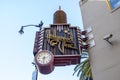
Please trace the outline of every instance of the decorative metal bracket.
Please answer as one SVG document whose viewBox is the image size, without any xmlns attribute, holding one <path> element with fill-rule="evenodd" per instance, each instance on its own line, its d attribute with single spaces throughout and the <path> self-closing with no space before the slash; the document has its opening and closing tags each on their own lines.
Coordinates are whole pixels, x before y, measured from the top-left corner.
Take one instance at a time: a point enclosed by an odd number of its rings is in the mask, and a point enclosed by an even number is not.
<svg viewBox="0 0 120 80">
<path fill-rule="evenodd" d="M 37 64 L 34 62 L 31 63 L 35 66 L 35 69 L 37 69 Z"/>
<path fill-rule="evenodd" d="M 24 33 L 23 28 L 26 27 L 32 26 L 39 27 L 40 31 L 41 31 L 43 23 L 41 20 L 40 24 L 36 25 L 30 24 L 32 25 L 28 25 L 22 26 L 20 30 L 19 31 L 20 34 L 23 34 Z"/>
<path fill-rule="evenodd" d="M 110 37 L 111 39 L 113 35 L 111 34 L 107 34 L 109 35 L 106 35 L 103 39 L 107 41 L 110 45 L 113 45 L 112 42 L 109 41 Z"/>
<path fill-rule="evenodd" d="M 103 39 L 105 40 L 111 45 L 113 45 L 112 42 L 109 41 L 109 39 Z"/>
</svg>

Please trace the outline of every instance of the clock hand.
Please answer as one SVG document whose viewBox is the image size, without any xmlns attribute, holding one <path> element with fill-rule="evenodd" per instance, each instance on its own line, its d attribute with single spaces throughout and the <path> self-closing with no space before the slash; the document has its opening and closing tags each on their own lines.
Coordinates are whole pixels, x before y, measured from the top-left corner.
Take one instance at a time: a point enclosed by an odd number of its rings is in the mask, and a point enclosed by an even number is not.
<svg viewBox="0 0 120 80">
<path fill-rule="evenodd" d="M 43 59 L 43 63 L 45 63 L 45 59 L 46 57 L 44 55 Z"/>
</svg>

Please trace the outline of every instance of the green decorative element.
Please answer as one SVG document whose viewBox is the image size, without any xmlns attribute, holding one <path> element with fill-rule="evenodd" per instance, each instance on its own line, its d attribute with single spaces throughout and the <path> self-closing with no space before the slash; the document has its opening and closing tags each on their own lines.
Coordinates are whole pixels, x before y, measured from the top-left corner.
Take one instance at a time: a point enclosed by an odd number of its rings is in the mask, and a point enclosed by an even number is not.
<svg viewBox="0 0 120 80">
<path fill-rule="evenodd" d="M 92 77 L 91 69 L 90 64 L 89 57 L 88 56 L 88 52 L 85 48 L 83 51 L 82 49 L 82 55 L 81 56 L 82 60 L 80 64 L 78 64 L 75 66 L 73 75 L 75 75 L 75 73 L 77 73 L 77 77 L 79 77 L 79 80 L 93 80 Z"/>
</svg>

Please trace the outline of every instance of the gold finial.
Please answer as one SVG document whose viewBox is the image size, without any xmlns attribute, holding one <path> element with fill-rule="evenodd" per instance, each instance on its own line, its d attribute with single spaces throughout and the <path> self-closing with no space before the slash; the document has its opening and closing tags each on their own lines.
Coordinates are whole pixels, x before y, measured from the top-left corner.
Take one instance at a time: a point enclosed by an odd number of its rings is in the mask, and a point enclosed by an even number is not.
<svg viewBox="0 0 120 80">
<path fill-rule="evenodd" d="M 61 6 L 59 6 L 59 10 L 61 10 Z"/>
</svg>

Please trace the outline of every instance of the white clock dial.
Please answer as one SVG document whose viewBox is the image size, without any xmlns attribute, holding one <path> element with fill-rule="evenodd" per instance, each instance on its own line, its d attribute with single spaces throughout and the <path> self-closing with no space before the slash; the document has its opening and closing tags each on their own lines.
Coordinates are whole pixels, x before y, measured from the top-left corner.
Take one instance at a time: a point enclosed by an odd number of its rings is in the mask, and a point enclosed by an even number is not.
<svg viewBox="0 0 120 80">
<path fill-rule="evenodd" d="M 41 52 L 43 53 L 38 54 L 37 59 L 38 62 L 42 64 L 46 64 L 50 62 L 51 58 L 52 58 L 50 53 L 46 52 Z"/>
<path fill-rule="evenodd" d="M 40 72 L 40 73 L 47 74 L 51 73 L 54 69 L 54 56 L 52 52 L 47 50 L 41 50 L 43 51 L 38 51 L 38 52 L 35 56 L 35 61 Z"/>
</svg>

